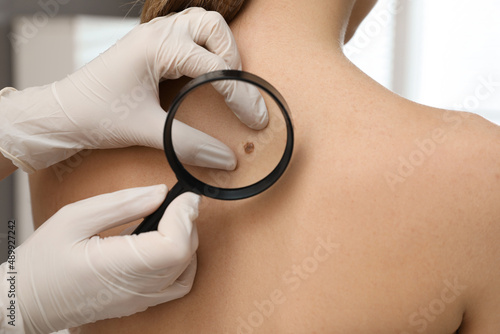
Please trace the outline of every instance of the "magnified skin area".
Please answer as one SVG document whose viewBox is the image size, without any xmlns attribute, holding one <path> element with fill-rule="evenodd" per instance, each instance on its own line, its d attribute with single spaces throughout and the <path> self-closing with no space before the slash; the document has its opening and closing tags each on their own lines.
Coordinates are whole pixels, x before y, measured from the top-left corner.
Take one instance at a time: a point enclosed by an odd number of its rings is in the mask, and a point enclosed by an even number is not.
<svg viewBox="0 0 500 334">
<path fill-rule="evenodd" d="M 318 43 L 313 37 L 324 37 L 296 22 L 311 12 L 317 17 L 322 13 L 312 8 L 297 15 L 287 12 L 290 30 L 271 29 L 278 16 L 272 11 L 265 20 L 263 11 L 252 12 L 232 25 L 243 57 L 243 69 L 266 79 L 282 93 L 291 109 L 296 138 L 294 153 L 288 170 L 272 188 L 254 198 L 238 201 L 221 201 L 203 198 L 197 223 L 200 240 L 198 252 L 198 273 L 191 293 L 181 299 L 155 307 L 133 316 L 103 321 L 78 328 L 78 333 L 307 333 L 371 334 L 447 333 L 484 334 L 497 333 L 500 310 L 500 267 L 497 262 L 500 255 L 500 172 L 500 137 L 498 128 L 477 116 L 432 108 L 412 103 L 384 89 L 351 64 L 333 44 Z M 34 218 L 38 226 L 66 204 L 95 195 L 126 188 L 164 183 L 172 187 L 176 181 L 161 150 L 133 147 L 119 150 L 95 151 L 62 163 L 65 167 L 63 175 L 51 168 L 37 173 L 30 178 Z M 224 106 L 209 103 L 210 108 L 200 109 L 198 117 L 210 127 L 229 136 L 238 134 L 241 128 L 227 128 L 221 123 L 212 123 L 207 114 Z M 160 98 L 165 109 L 185 81 L 163 83 Z M 252 154 L 246 154 L 243 146 L 249 140 L 236 142 L 234 150 L 239 161 L 262 152 L 258 144 Z M 214 96 L 207 92 L 202 101 L 210 101 Z M 261 171 L 248 171 L 252 178 Z M 117 228 L 106 235 L 120 233 Z"/>
<path fill-rule="evenodd" d="M 183 164 L 184 168 L 193 176 L 208 185 L 220 188 L 242 188 L 256 183 L 267 177 L 276 167 L 283 158 L 287 141 L 287 128 L 283 112 L 276 103 L 273 97 L 263 90 L 259 93 L 265 103 L 269 118 L 267 126 L 261 130 L 254 130 L 243 124 L 226 104 L 222 96 L 218 94 L 209 82 L 196 88 L 186 95 L 176 110 L 175 119 L 219 140 L 233 150 L 237 159 L 237 167 L 233 170 L 218 170 L 199 167 Z M 243 81 L 236 81 L 242 90 L 251 87 L 258 93 L 257 86 Z M 164 101 L 175 98 L 169 94 L 164 96 Z M 255 151 L 255 145 L 259 145 L 259 150 Z M 209 121 L 207 116 L 201 117 L 199 115 L 209 115 Z M 166 109 L 171 104 L 165 104 Z M 241 142 L 245 143 L 242 148 Z"/>
</svg>

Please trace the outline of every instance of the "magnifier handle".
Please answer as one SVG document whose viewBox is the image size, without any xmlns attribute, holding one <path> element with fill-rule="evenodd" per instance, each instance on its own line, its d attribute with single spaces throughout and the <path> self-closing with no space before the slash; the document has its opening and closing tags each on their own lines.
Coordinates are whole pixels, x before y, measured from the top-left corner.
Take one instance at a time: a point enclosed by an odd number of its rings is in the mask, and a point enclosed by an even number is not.
<svg viewBox="0 0 500 334">
<path fill-rule="evenodd" d="M 178 181 L 174 186 L 168 193 L 164 201 L 158 209 L 154 212 L 145 218 L 140 225 L 136 228 L 132 234 L 138 234 L 150 231 L 157 230 L 159 223 L 165 212 L 169 204 L 177 197 L 187 191 Z"/>
</svg>

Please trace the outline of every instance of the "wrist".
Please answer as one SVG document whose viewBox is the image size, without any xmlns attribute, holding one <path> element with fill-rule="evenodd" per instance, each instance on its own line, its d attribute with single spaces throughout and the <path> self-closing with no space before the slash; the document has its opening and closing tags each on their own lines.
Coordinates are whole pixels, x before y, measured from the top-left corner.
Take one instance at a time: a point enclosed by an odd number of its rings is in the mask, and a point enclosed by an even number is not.
<svg viewBox="0 0 500 334">
<path fill-rule="evenodd" d="M 77 144 L 69 142 L 68 135 L 75 126 L 64 114 L 53 93 L 52 85 L 30 88 L 20 91 L 11 88 L 2 90 L 0 98 L 0 152 L 15 165 L 24 171 L 30 173 L 50 166 L 71 156 L 80 150 L 76 148 Z"/>
<path fill-rule="evenodd" d="M 24 163 L 16 157 L 7 151 L 7 149 L 3 148 L 0 143 L 0 153 L 6 158 L 11 161 L 14 166 L 18 167 L 27 172 L 30 173 L 34 172 L 34 169 L 30 166 Z M 2 102 L 2 96 L 12 94 L 14 94 L 18 91 L 12 87 L 6 87 L 0 91 L 0 121 L 3 121 L 3 127 L 1 124 L 2 131 L 8 125 L 4 118 L 7 117 L 1 114 L 7 111 L 7 107 L 2 105 L 3 101 L 5 105 L 5 97 Z M 7 131 L 3 131 L 5 136 Z M 4 173 L 5 174 L 2 169 L 2 177 Z M 10 169 L 9 167 L 4 169 Z"/>
</svg>

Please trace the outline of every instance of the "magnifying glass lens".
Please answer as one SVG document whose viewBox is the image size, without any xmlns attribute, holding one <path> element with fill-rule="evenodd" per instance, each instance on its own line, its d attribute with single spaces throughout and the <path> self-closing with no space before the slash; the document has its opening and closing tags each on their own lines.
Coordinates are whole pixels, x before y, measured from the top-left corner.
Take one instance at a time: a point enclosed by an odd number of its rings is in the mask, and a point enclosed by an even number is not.
<svg viewBox="0 0 500 334">
<path fill-rule="evenodd" d="M 287 142 L 287 125 L 283 114 L 275 100 L 264 90 L 251 83 L 233 79 L 227 79 L 203 84 L 192 90 L 186 95 L 175 112 L 174 120 L 171 133 L 174 150 L 184 169 L 192 176 L 210 187 L 228 189 L 243 188 L 256 183 L 267 177 L 276 168 L 283 156 Z M 264 115 L 267 109 L 269 123 L 263 130 L 253 130 L 242 122 L 254 119 L 248 115 Z M 188 132 L 196 136 L 197 150 L 185 151 L 185 125 L 200 131 L 199 133 Z M 223 148 L 225 144 L 235 155 L 236 166 L 230 163 L 231 158 Z M 209 161 L 204 168 L 192 164 L 203 165 L 208 156 Z M 189 138 L 190 143 L 194 138 Z"/>
<path fill-rule="evenodd" d="M 189 191 L 212 198 L 222 200 L 239 200 L 259 194 L 273 185 L 284 173 L 291 159 L 294 143 L 293 127 L 287 105 L 280 93 L 270 84 L 263 79 L 247 72 L 231 70 L 224 70 L 207 73 L 187 83 L 175 98 L 170 106 L 164 129 L 164 145 L 166 158 L 178 181 L 169 191 L 164 201 L 158 209 L 143 220 L 133 233 L 136 234 L 156 230 L 167 207 L 180 194 Z M 263 128 L 263 123 L 267 123 L 267 127 Z"/>
</svg>

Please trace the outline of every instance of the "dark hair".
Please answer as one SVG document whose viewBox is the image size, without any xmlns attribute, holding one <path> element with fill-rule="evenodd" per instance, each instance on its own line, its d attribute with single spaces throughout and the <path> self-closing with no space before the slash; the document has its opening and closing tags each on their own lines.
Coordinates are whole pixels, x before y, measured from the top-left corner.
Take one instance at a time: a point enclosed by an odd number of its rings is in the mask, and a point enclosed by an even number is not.
<svg viewBox="0 0 500 334">
<path fill-rule="evenodd" d="M 144 3 L 141 16 L 141 22 L 144 23 L 149 21 L 157 17 L 167 15 L 173 12 L 179 12 L 190 7 L 201 7 L 208 11 L 216 11 L 220 13 L 228 23 L 233 19 L 240 10 L 245 0 L 145 0 Z"/>
</svg>

